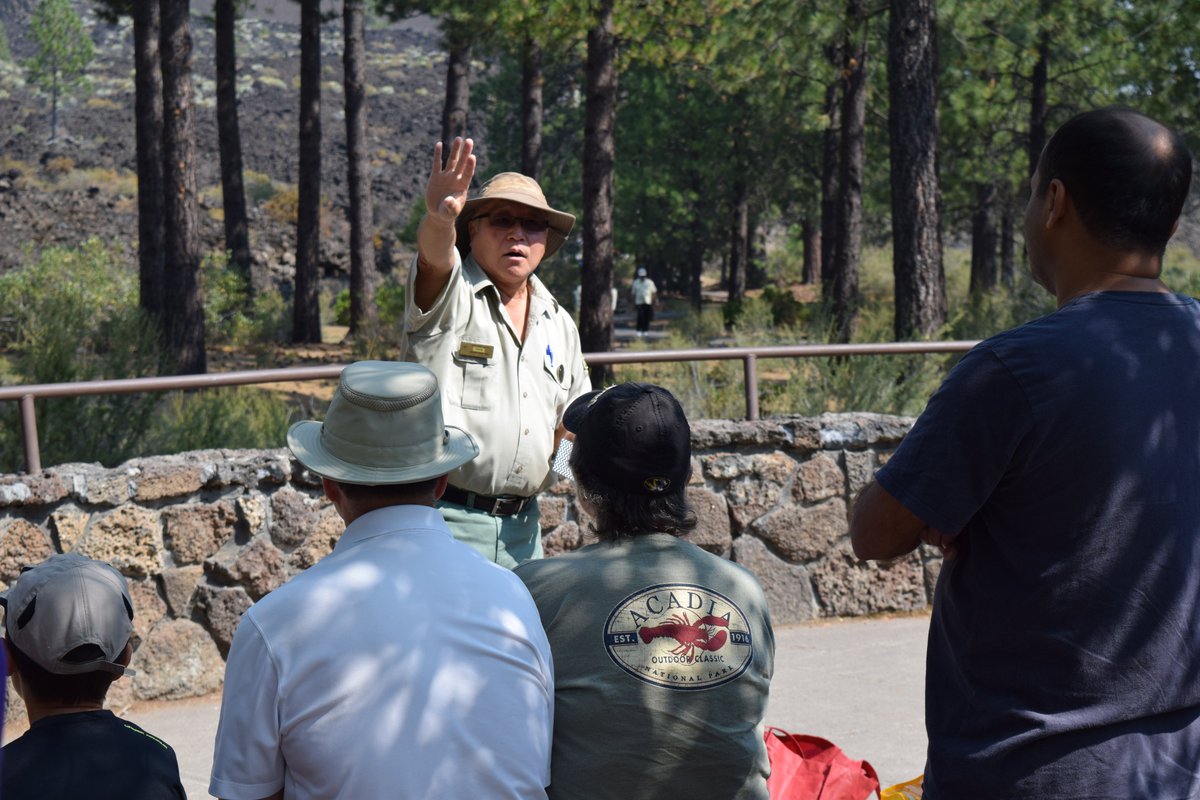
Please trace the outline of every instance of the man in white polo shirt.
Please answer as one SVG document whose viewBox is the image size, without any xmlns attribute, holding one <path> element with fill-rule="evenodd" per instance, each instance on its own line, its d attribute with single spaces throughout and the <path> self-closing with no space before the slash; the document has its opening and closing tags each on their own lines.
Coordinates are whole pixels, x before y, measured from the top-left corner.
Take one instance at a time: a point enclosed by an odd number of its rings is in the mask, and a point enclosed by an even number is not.
<svg viewBox="0 0 1200 800">
<path fill-rule="evenodd" d="M 454 539 L 434 504 L 446 486 L 446 473 L 479 454 L 473 439 L 463 431 L 444 425 L 437 381 L 428 369 L 411 363 L 359 362 L 345 368 L 324 422 L 299 422 L 288 433 L 288 444 L 297 461 L 316 474 L 347 527 L 331 554 L 249 608 L 240 622 L 229 653 L 210 789 L 216 797 L 244 800 L 264 798 L 489 798 L 541 800 L 548 782 L 553 703 L 552 660 L 535 605 L 519 579 Z"/>
</svg>

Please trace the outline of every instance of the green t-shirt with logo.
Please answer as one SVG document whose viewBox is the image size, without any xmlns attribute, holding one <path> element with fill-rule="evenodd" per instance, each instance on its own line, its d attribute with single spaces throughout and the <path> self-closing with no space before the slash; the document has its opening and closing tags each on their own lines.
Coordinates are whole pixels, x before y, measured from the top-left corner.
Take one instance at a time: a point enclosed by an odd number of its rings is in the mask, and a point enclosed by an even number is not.
<svg viewBox="0 0 1200 800">
<path fill-rule="evenodd" d="M 515 569 L 534 597 L 551 646 L 555 671 L 555 718 L 549 797 L 630 800 L 674 796 L 766 799 L 769 767 L 761 730 L 773 668 L 774 640 L 765 597 L 755 577 L 744 568 L 668 534 L 652 534 L 614 542 L 602 542 L 554 558 L 528 562 Z"/>
</svg>

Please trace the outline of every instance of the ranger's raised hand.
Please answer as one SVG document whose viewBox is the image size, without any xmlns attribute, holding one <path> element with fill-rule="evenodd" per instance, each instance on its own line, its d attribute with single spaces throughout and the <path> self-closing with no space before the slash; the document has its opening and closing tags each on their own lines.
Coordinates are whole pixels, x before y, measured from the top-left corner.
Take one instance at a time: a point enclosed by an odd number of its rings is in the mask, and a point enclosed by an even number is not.
<svg viewBox="0 0 1200 800">
<path fill-rule="evenodd" d="M 452 142 L 449 156 L 443 168 L 442 163 L 443 142 L 435 144 L 431 171 L 425 194 L 427 213 L 450 223 L 460 214 L 468 196 L 468 192 L 475 170 L 476 158 L 473 152 L 474 140 L 457 137 Z"/>
</svg>

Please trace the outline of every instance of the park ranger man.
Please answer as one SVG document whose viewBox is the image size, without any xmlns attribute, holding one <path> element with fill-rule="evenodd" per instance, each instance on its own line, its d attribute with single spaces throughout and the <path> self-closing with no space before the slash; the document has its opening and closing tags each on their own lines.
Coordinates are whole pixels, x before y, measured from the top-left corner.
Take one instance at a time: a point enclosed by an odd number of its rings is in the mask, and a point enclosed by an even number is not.
<svg viewBox="0 0 1200 800">
<path fill-rule="evenodd" d="M 551 466 L 563 433 L 562 416 L 570 401 L 591 389 L 575 323 L 534 274 L 541 261 L 561 248 L 574 224 L 574 215 L 550 208 L 537 181 L 515 172 L 497 173 L 472 198 L 467 198 L 476 163 L 472 139 L 455 138 L 443 167 L 441 142 L 435 144 L 432 167 L 425 194 L 426 210 L 418 229 L 418 254 L 409 278 L 402 359 L 427 365 L 440 380 L 446 423 L 466 429 L 481 445 L 481 456 L 450 473 L 449 486 L 438 505 L 455 536 L 495 562 L 509 567 L 542 555 L 537 494 L 555 481 Z"/>
</svg>

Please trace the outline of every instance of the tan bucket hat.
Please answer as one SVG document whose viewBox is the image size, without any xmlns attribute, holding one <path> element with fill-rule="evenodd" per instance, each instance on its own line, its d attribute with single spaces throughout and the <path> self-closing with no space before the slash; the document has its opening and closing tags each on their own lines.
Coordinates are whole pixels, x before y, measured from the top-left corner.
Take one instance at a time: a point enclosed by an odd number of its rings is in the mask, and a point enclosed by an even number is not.
<svg viewBox="0 0 1200 800">
<path fill-rule="evenodd" d="M 497 174 L 484 183 L 477 195 L 466 202 L 456 222 L 457 243 L 464 255 L 469 248 L 468 222 L 482 214 L 486 207 L 499 201 L 509 201 L 521 204 L 545 213 L 549 226 L 547 231 L 546 258 L 552 255 L 563 245 L 575 222 L 575 215 L 550 208 L 540 186 L 534 179 L 519 173 L 505 172 Z"/>
<path fill-rule="evenodd" d="M 294 424 L 287 433 L 288 446 L 298 462 L 314 473 L 344 483 L 374 485 L 413 483 L 441 476 L 475 458 L 480 452 L 471 435 L 460 429 L 444 425 L 439 387 L 435 375 L 419 363 L 364 361 L 348 365 L 342 372 L 324 422 L 304 421 Z"/>
</svg>

